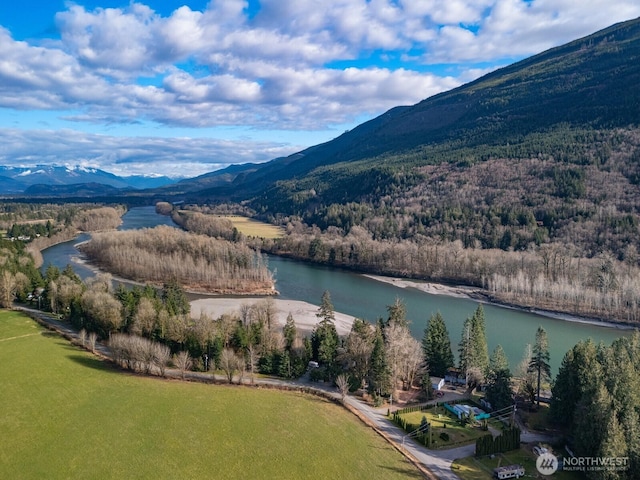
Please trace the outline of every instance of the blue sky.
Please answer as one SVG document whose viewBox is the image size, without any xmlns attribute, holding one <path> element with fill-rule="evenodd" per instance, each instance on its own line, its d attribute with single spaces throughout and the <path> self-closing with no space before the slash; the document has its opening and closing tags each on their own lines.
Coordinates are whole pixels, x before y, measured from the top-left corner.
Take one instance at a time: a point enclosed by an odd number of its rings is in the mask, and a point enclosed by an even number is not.
<svg viewBox="0 0 640 480">
<path fill-rule="evenodd" d="M 146 1 L 94 0 L 24 0 L 3 2 L 0 12 L 0 165 L 30 166 L 49 163 L 96 167 L 118 174 L 164 174 L 172 176 L 194 176 L 235 163 L 267 161 L 327 140 L 395 106 L 411 104 L 474 79 L 491 70 L 622 21 L 640 16 L 640 4 L 635 0 L 351 0 L 150 0 Z"/>
</svg>

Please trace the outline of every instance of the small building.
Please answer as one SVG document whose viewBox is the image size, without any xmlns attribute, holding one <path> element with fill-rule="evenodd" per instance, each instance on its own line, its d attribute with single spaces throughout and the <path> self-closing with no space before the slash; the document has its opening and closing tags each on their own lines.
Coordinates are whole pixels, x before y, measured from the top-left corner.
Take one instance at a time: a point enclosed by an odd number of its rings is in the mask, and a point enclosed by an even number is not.
<svg viewBox="0 0 640 480">
<path fill-rule="evenodd" d="M 511 465 L 500 467 L 495 468 L 493 471 L 495 478 L 500 479 L 519 478 L 525 474 L 524 468 L 520 465 Z"/>
<path fill-rule="evenodd" d="M 475 406 L 462 403 L 455 404 L 443 403 L 443 407 L 450 412 L 455 415 L 458 419 L 462 419 L 463 415 L 469 418 L 471 410 L 476 420 L 482 420 L 491 416 L 481 409 Z"/>
<path fill-rule="evenodd" d="M 454 385 L 466 385 L 466 377 L 464 373 L 459 369 L 454 367 L 450 367 L 447 371 L 444 378 L 445 382 Z"/>
<path fill-rule="evenodd" d="M 430 377 L 433 390 L 435 391 L 439 391 L 444 387 L 445 383 L 445 382 L 444 378 L 436 377 Z"/>
</svg>

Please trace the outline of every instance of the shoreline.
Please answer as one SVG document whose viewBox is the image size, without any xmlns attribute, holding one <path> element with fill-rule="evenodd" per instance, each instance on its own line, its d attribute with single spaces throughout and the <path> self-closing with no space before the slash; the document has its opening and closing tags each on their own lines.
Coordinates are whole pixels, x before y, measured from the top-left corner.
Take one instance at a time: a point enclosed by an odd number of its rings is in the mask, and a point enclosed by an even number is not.
<svg viewBox="0 0 640 480">
<path fill-rule="evenodd" d="M 465 286 L 453 286 L 435 283 L 410 280 L 394 277 L 390 277 L 368 274 L 363 274 L 363 276 L 374 280 L 393 285 L 399 288 L 412 288 L 428 294 L 448 296 L 458 298 L 464 298 L 495 306 L 524 312 L 537 314 L 542 316 L 572 323 L 586 324 L 606 328 L 621 330 L 635 330 L 640 328 L 640 325 L 635 326 L 627 323 L 578 316 L 562 312 L 539 309 L 532 307 L 526 307 L 515 304 L 497 301 L 481 290 L 477 288 Z"/>
<path fill-rule="evenodd" d="M 311 333 L 320 320 L 317 316 L 319 306 L 303 301 L 279 299 L 272 297 L 277 310 L 276 317 L 277 324 L 283 327 L 290 312 L 298 330 L 307 333 Z M 205 313 L 213 318 L 218 318 L 226 313 L 237 313 L 243 304 L 250 305 L 263 301 L 266 297 L 254 296 L 250 297 L 213 297 L 201 298 L 190 301 L 192 318 L 197 319 L 201 313 Z M 339 312 L 334 312 L 336 330 L 339 336 L 345 336 L 349 334 L 355 317 Z"/>
<path fill-rule="evenodd" d="M 362 276 L 401 288 L 412 288 L 431 295 L 440 295 L 471 300 L 504 308 L 531 313 L 566 322 L 590 325 L 605 328 L 619 330 L 634 330 L 639 329 L 640 325 L 578 316 L 563 312 L 547 310 L 498 301 L 485 292 L 475 287 L 460 285 L 449 285 L 431 282 L 363 273 Z M 319 321 L 315 315 L 319 306 L 303 301 L 277 299 L 279 293 L 275 290 L 269 294 L 251 293 L 241 294 L 192 291 L 185 289 L 185 293 L 198 296 L 197 300 L 190 301 L 192 308 L 195 302 L 209 302 L 208 306 L 204 308 L 207 313 L 217 318 L 224 313 L 236 312 L 242 304 L 251 304 L 269 297 L 273 298 L 278 308 L 278 324 L 284 325 L 289 311 L 293 315 L 297 328 L 310 333 Z M 335 312 L 336 320 L 336 329 L 341 336 L 349 334 L 354 317 L 340 312 Z M 74 256 L 71 260 L 92 270 L 96 273 L 109 273 L 98 268 L 79 256 Z M 144 283 L 122 278 L 112 275 L 113 280 L 118 282 L 144 286 Z M 197 303 L 198 312 L 202 311 L 203 307 Z M 192 309 L 192 318 L 198 318 L 194 314 Z"/>
</svg>

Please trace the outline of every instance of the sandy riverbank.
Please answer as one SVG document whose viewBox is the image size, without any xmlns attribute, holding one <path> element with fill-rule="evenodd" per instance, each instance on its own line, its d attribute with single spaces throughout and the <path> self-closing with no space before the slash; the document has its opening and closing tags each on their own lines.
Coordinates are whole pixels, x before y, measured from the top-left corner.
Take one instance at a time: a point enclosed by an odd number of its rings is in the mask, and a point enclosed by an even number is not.
<svg viewBox="0 0 640 480">
<path fill-rule="evenodd" d="M 287 316 L 291 313 L 295 321 L 297 328 L 307 334 L 311 332 L 320 319 L 316 316 L 319 306 L 302 301 L 286 300 L 274 298 L 277 311 L 276 317 L 279 324 L 284 326 Z M 222 298 L 211 297 L 198 299 L 191 302 L 191 317 L 198 318 L 202 311 L 213 318 L 217 318 L 223 314 L 227 313 L 238 312 L 241 305 L 244 304 L 250 305 L 258 302 L 264 300 L 264 297 Z M 354 317 L 339 312 L 335 312 L 335 324 L 337 332 L 340 336 L 346 335 L 350 332 Z"/>
<path fill-rule="evenodd" d="M 391 277 L 379 276 L 375 275 L 365 274 L 364 276 L 380 282 L 391 284 L 400 288 L 413 288 L 430 294 L 439 295 L 443 295 L 460 298 L 473 298 L 472 294 L 478 290 L 472 287 L 460 286 L 452 286 L 435 283 L 424 282 Z"/>
<path fill-rule="evenodd" d="M 460 298 L 465 298 L 500 307 L 523 311 L 547 317 L 569 322 L 593 325 L 601 327 L 625 330 L 634 330 L 639 326 L 618 322 L 581 317 L 565 313 L 532 308 L 521 307 L 517 305 L 503 303 L 489 299 L 485 292 L 477 288 L 465 286 L 453 286 L 434 283 L 416 281 L 397 278 L 372 275 L 366 275 L 366 277 L 402 288 L 413 288 L 430 294 L 439 295 L 443 295 Z"/>
</svg>

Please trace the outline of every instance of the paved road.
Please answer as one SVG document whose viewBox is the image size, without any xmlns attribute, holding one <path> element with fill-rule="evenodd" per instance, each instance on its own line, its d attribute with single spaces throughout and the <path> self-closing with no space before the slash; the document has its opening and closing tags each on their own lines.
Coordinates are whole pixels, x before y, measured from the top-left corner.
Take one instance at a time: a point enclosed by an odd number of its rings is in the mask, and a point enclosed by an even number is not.
<svg viewBox="0 0 640 480">
<path fill-rule="evenodd" d="M 400 450 L 410 455 L 435 476 L 443 480 L 461 480 L 451 469 L 453 460 L 473 455 L 475 451 L 475 444 L 444 450 L 430 450 L 408 439 L 405 440 L 405 432 L 386 418 L 386 408 L 380 409 L 375 409 L 353 397 L 345 397 L 345 403 L 364 417 L 390 441 L 396 445 Z M 304 378 L 298 381 L 288 381 L 276 379 L 266 379 L 262 378 L 254 380 L 256 384 L 279 386 L 285 386 L 291 388 L 309 388 L 331 396 L 336 399 L 340 399 L 340 395 L 334 387 L 321 383 L 312 383 Z M 57 320 L 47 313 L 24 307 L 15 307 L 37 318 L 59 331 L 65 337 L 78 340 L 78 332 L 67 323 Z M 201 381 L 224 381 L 223 376 L 204 373 L 190 372 L 186 378 Z M 526 443 L 535 442 L 550 441 L 550 436 L 528 432 L 523 428 L 522 441 Z M 97 342 L 95 352 L 107 358 L 111 358 L 111 352 L 106 345 Z M 173 369 L 167 369 L 166 376 L 174 378 L 181 378 L 181 372 Z M 245 377 L 245 383 L 249 383 L 249 379 Z"/>
</svg>

